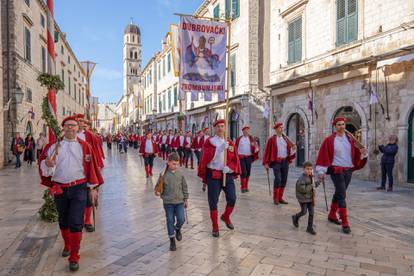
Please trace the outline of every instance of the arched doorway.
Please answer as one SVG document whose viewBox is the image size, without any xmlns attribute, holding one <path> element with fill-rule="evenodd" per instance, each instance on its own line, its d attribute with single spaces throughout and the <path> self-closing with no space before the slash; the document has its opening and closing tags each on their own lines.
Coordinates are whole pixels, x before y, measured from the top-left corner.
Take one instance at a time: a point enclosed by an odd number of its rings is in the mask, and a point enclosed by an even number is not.
<svg viewBox="0 0 414 276">
<path fill-rule="evenodd" d="M 229 115 L 229 138 L 234 141 L 235 141 L 238 136 L 239 131 L 238 128 L 238 124 L 239 114 L 234 110 L 232 110 Z"/>
<path fill-rule="evenodd" d="M 353 134 L 360 142 L 362 137 L 361 129 L 362 123 L 361 118 L 357 111 L 351 106 L 344 106 L 339 109 L 335 114 L 334 118 L 339 117 L 346 117 L 347 119 L 346 126 L 346 130 Z"/>
<path fill-rule="evenodd" d="M 411 183 L 414 183 L 414 109 L 413 109 L 410 114 L 408 124 L 408 150 L 407 157 L 408 155 L 407 170 L 407 181 Z"/>
<path fill-rule="evenodd" d="M 287 134 L 292 141 L 296 142 L 297 148 L 296 165 L 298 166 L 302 166 L 305 161 L 305 151 L 306 147 L 305 138 L 305 123 L 303 119 L 298 113 L 293 113 L 290 117 L 288 121 L 287 128 Z"/>
<path fill-rule="evenodd" d="M 26 127 L 26 133 L 25 131 L 26 137 L 29 133 L 30 134 L 33 136 L 33 129 L 31 121 L 28 121 Z"/>
</svg>

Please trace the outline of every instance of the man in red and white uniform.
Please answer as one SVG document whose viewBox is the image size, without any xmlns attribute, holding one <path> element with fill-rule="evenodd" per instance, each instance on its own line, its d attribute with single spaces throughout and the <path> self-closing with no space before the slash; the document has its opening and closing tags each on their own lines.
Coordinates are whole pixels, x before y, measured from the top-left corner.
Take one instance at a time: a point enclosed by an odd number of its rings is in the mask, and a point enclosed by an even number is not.
<svg viewBox="0 0 414 276">
<path fill-rule="evenodd" d="M 174 135 L 171 129 L 170 128 L 167 136 L 166 145 L 167 145 L 166 160 L 168 156 L 173 150 L 174 146 Z"/>
<path fill-rule="evenodd" d="M 159 130 L 158 134 L 157 134 L 155 139 L 153 140 L 157 143 L 158 149 L 158 157 L 162 158 L 162 153 L 161 149 L 162 141 L 162 132 L 163 131 Z"/>
<path fill-rule="evenodd" d="M 342 224 L 342 229 L 344 233 L 349 234 L 351 231 L 348 219 L 346 200 L 346 191 L 351 181 L 353 171 L 359 170 L 364 167 L 367 161 L 368 151 L 365 147 L 357 148 L 355 141 L 346 131 L 346 118 L 342 117 L 338 117 L 333 120 L 332 124 L 335 128 L 335 132 L 324 139 L 319 151 L 316 163 L 316 171 L 321 181 L 323 181 L 326 173 L 330 175 L 335 187 L 335 192 L 333 196 L 329 215 L 328 216 L 328 221 L 340 225 Z M 338 212 L 341 219 L 341 223 L 338 219 L 336 213 Z"/>
<path fill-rule="evenodd" d="M 266 169 L 273 168 L 274 178 L 273 199 L 275 205 L 282 204 L 288 204 L 288 202 L 283 199 L 284 192 L 286 185 L 288 176 L 289 164 L 295 159 L 295 154 L 296 146 L 291 144 L 286 137 L 283 136 L 283 132 L 284 128 L 282 123 L 277 122 L 274 127 L 276 133 L 268 139 L 265 149 L 262 162 Z"/>
<path fill-rule="evenodd" d="M 191 169 L 194 169 L 193 155 L 192 150 L 192 140 L 193 142 L 192 134 L 189 130 L 188 132 L 187 130 L 186 135 L 184 138 L 183 148 L 184 152 L 184 159 L 185 167 L 188 168 L 188 162 L 190 159 L 191 163 Z"/>
<path fill-rule="evenodd" d="M 217 120 L 214 124 L 215 132 L 215 136 L 207 138 L 203 146 L 200 166 L 198 168 L 198 175 L 202 180 L 203 183 L 207 184 L 208 190 L 208 199 L 212 224 L 212 233 L 213 237 L 219 237 L 218 214 L 217 205 L 221 191 L 222 189 L 225 194 L 227 204 L 224 212 L 221 216 L 221 218 L 229 229 L 234 229 L 230 216 L 233 211 L 236 201 L 236 192 L 234 180 L 240 173 L 240 163 L 233 143 L 230 139 L 226 142 L 224 135 L 225 133 L 225 120 Z M 225 173 L 226 182 L 224 186 L 223 179 Z M 225 152 L 226 150 L 227 159 L 225 164 Z"/>
<path fill-rule="evenodd" d="M 79 269 L 79 252 L 82 235 L 82 230 L 84 222 L 84 215 L 89 189 L 92 200 L 95 201 L 97 196 L 97 192 L 96 188 L 104 182 L 96 162 L 95 154 L 90 145 L 77 137 L 79 126 L 76 116 L 71 116 L 64 119 L 62 124 L 64 135 L 63 140 L 55 144 L 48 144 L 43 151 L 39 159 L 39 172 L 41 179 L 41 184 L 49 187 L 49 190 L 54 198 L 58 214 L 59 225 L 64 242 L 64 248 L 62 252 L 63 257 L 69 256 L 69 267 L 71 271 L 75 271 Z"/>
<path fill-rule="evenodd" d="M 201 164 L 200 163 L 201 157 L 201 150 L 202 146 L 200 142 L 201 140 L 201 131 L 197 131 L 195 136 L 192 141 L 191 146 L 197 159 L 197 165 Z"/>
<path fill-rule="evenodd" d="M 243 135 L 242 135 L 236 139 L 236 147 L 238 156 L 240 161 L 241 171 L 240 179 L 241 185 L 241 193 L 249 192 L 248 183 L 250 175 L 251 170 L 251 166 L 254 161 L 258 159 L 259 152 L 259 148 L 253 136 L 249 135 L 250 126 L 247 125 L 242 128 Z"/>
<path fill-rule="evenodd" d="M 168 137 L 167 132 L 164 130 L 160 140 L 161 142 L 161 148 L 162 156 L 163 160 L 165 160 L 167 159 L 168 151 L 168 147 L 167 143 Z"/>
<path fill-rule="evenodd" d="M 146 175 L 147 178 L 151 176 L 153 176 L 152 170 L 153 166 L 153 162 L 155 157 L 158 152 L 158 148 L 156 142 L 152 139 L 152 135 L 150 131 L 148 131 L 145 138 L 141 141 L 140 150 L 139 149 L 140 154 L 142 154 L 144 158 L 145 169 Z"/>
</svg>

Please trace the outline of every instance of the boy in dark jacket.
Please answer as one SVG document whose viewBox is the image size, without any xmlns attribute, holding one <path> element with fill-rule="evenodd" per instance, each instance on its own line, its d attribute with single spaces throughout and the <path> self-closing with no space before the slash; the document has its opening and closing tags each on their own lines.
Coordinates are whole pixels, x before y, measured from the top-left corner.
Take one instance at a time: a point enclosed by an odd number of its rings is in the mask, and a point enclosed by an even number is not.
<svg viewBox="0 0 414 276">
<path fill-rule="evenodd" d="M 176 251 L 175 237 L 180 242 L 182 238 L 181 229 L 185 221 L 184 208 L 187 208 L 188 204 L 187 202 L 189 194 L 188 193 L 188 189 L 186 181 L 183 175 L 178 170 L 180 163 L 180 157 L 175 151 L 168 156 L 167 168 L 159 178 L 154 190 L 156 196 L 162 196 L 166 217 L 168 234 L 170 239 L 170 251 Z"/>
<path fill-rule="evenodd" d="M 396 135 L 392 135 L 389 137 L 389 141 L 387 145 L 379 145 L 379 151 L 383 154 L 381 160 L 381 169 L 382 177 L 381 186 L 376 189 L 381 190 L 385 190 L 386 179 L 388 175 L 388 192 L 392 192 L 393 190 L 393 169 L 395 162 L 395 155 L 397 154 L 398 150 L 397 141 L 398 143 L 398 138 Z"/>
<path fill-rule="evenodd" d="M 311 162 L 305 162 L 303 166 L 304 171 L 297 181 L 296 186 L 296 196 L 299 203 L 301 207 L 301 211 L 298 213 L 292 216 L 293 225 L 296 227 L 299 227 L 299 221 L 300 217 L 305 216 L 308 210 L 309 213 L 308 220 L 308 224 L 306 232 L 307 232 L 313 235 L 317 235 L 313 227 L 314 208 L 315 202 L 315 187 L 319 186 L 319 182 L 314 184 L 313 173 L 313 166 Z"/>
</svg>

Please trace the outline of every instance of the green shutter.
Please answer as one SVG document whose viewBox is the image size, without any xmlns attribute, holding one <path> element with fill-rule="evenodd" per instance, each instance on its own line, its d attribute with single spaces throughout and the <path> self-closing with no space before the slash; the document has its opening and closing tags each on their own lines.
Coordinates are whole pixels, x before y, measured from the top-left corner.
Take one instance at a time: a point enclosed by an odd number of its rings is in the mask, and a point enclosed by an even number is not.
<svg viewBox="0 0 414 276">
<path fill-rule="evenodd" d="M 233 19 L 236 18 L 238 18 L 240 14 L 239 5 L 239 0 L 232 0 L 232 5 L 233 15 Z"/>
<path fill-rule="evenodd" d="M 346 38 L 346 1 L 348 0 L 337 0 L 337 46 L 340 46 L 346 43 L 347 39 Z"/>
<path fill-rule="evenodd" d="M 358 32 L 358 17 L 357 0 L 348 0 L 347 13 L 347 42 L 351 42 L 357 40 Z"/>
<path fill-rule="evenodd" d="M 218 5 L 220 4 L 216 5 L 213 12 L 214 14 L 214 18 L 219 19 L 220 17 L 220 5 Z"/>
<path fill-rule="evenodd" d="M 226 19 L 229 19 L 230 17 L 230 5 L 232 0 L 225 0 L 225 15 Z"/>
<path fill-rule="evenodd" d="M 294 62 L 296 62 L 301 61 L 302 57 L 302 18 L 300 18 L 294 22 L 294 42 L 295 40 L 294 47 L 294 57 L 295 55 Z"/>
<path fill-rule="evenodd" d="M 294 38 L 294 23 L 290 23 L 288 26 L 288 62 L 289 64 L 294 62 L 294 51 L 295 47 Z"/>
</svg>

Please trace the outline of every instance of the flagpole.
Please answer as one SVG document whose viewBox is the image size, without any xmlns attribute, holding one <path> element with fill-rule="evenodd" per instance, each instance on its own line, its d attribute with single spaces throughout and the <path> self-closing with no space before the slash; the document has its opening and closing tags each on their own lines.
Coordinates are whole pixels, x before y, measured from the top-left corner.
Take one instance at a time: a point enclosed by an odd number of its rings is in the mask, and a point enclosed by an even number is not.
<svg viewBox="0 0 414 276">
<path fill-rule="evenodd" d="M 230 62 L 231 60 L 230 56 L 231 50 L 231 32 L 232 16 L 233 16 L 232 12 L 230 12 L 230 19 L 226 21 L 228 26 L 228 30 L 227 51 L 227 55 L 226 80 L 227 78 L 226 87 L 226 96 L 225 117 L 225 141 L 227 144 L 228 138 L 228 124 L 229 120 L 228 116 L 229 110 L 230 80 L 231 74 L 231 66 Z M 227 164 L 227 148 L 224 152 L 224 166 L 228 165 Z M 227 186 L 226 185 L 226 175 L 227 174 L 223 173 L 223 187 Z M 233 11 L 232 10 L 232 6 L 230 1 L 230 11 Z"/>
</svg>

